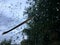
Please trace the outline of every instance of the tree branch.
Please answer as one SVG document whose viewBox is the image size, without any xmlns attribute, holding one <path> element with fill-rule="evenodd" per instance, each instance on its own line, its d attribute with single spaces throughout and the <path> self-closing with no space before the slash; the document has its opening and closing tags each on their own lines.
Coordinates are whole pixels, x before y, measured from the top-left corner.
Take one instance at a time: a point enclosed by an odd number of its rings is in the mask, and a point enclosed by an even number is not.
<svg viewBox="0 0 60 45">
<path fill-rule="evenodd" d="M 10 32 L 11 31 L 17 28 L 27 22 L 33 18 L 34 18 L 34 16 L 30 18 L 19 24 L 11 29 L 7 31 L 2 33 L 2 35 L 3 35 Z"/>
</svg>

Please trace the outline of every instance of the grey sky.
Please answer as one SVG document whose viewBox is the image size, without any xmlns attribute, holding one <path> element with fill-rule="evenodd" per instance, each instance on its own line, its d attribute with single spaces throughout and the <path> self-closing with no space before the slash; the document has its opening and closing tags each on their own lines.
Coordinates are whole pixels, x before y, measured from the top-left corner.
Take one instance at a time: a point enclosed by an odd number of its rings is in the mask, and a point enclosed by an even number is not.
<svg viewBox="0 0 60 45">
<path fill-rule="evenodd" d="M 24 21 L 26 18 L 25 17 L 27 16 L 23 16 L 23 12 L 25 7 L 30 6 L 27 4 L 26 3 L 27 0 L 0 0 L 0 41 L 5 38 L 6 38 L 10 39 L 8 38 L 12 36 L 13 36 L 13 38 L 13 40 L 19 41 L 22 40 L 22 35 L 21 34 L 17 34 L 16 36 L 15 34 L 20 31 L 22 31 L 23 28 L 21 27 L 26 27 L 26 24 L 25 24 L 11 32 L 3 36 L 2 35 L 1 36 L 2 32 L 9 30 L 7 29 L 10 29 L 20 23 Z M 16 40 L 16 37 L 17 36 L 19 35 L 20 36 L 19 39 L 18 39 Z M 15 35 L 14 37 L 13 35 L 14 35 Z"/>
</svg>

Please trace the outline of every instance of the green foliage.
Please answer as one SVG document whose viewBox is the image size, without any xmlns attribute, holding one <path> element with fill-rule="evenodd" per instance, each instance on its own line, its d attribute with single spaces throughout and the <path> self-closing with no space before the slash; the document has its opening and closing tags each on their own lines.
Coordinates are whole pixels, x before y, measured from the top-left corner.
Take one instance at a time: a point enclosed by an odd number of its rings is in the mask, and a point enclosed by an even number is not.
<svg viewBox="0 0 60 45">
<path fill-rule="evenodd" d="M 1 45 L 11 45 L 11 40 L 3 40 L 0 44 Z"/>
<path fill-rule="evenodd" d="M 59 0 L 32 0 L 36 3 L 35 4 L 28 8 L 27 8 L 25 13 L 28 14 L 28 18 L 32 16 L 36 16 L 28 23 L 27 24 L 31 27 L 29 29 L 25 29 L 24 28 L 23 33 L 26 33 L 28 37 L 28 39 L 26 40 L 24 40 L 20 43 L 23 43 L 20 45 L 24 44 L 23 45 L 60 45 L 60 38 L 59 40 L 60 36 L 59 38 L 60 32 L 60 24 L 59 26 L 60 22 L 60 13 L 59 12 L 60 8 L 58 7 L 60 7 L 60 3 Z M 25 43 L 26 43 L 27 44 L 25 44 Z"/>
</svg>

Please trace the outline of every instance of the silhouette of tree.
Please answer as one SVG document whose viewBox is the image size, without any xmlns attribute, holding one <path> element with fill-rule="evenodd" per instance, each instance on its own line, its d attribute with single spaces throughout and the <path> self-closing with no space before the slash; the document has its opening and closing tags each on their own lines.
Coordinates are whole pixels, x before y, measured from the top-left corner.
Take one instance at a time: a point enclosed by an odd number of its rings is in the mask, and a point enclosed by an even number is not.
<svg viewBox="0 0 60 45">
<path fill-rule="evenodd" d="M 33 20 L 28 23 L 26 24 L 28 24 L 30 28 L 26 29 L 23 30 L 23 34 L 24 33 L 28 36 L 27 40 L 23 40 L 21 43 L 21 45 L 60 45 L 60 38 L 59 40 L 60 36 L 59 38 L 60 32 L 60 24 L 59 26 L 60 22 L 60 18 L 59 13 L 60 15 L 59 10 L 60 10 L 59 6 L 60 8 L 60 4 L 59 0 L 32 0 L 36 3 L 35 4 L 28 8 L 27 9 L 25 13 L 28 14 L 28 18 L 34 15 L 36 16 L 32 19 Z"/>
</svg>

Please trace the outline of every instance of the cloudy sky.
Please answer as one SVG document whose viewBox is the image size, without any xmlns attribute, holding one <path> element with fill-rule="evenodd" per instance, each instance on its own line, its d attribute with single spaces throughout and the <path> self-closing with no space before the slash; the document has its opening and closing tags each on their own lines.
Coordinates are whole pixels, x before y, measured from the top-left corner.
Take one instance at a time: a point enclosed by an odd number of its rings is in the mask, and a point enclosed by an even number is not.
<svg viewBox="0 0 60 45">
<path fill-rule="evenodd" d="M 2 34 L 4 31 L 6 31 L 12 28 L 11 28 L 24 21 L 24 20 L 26 20 L 27 18 L 26 18 L 27 16 L 26 15 L 25 16 L 23 16 L 23 12 L 25 7 L 28 7 L 30 5 L 26 4 L 26 2 L 27 0 L 0 0 L 0 41 L 3 40 L 4 38 L 9 39 L 12 36 L 13 39 L 13 42 L 14 42 L 14 40 L 16 40 L 15 42 L 17 42 L 17 41 L 20 42 L 22 40 L 22 36 L 21 33 L 17 33 L 18 32 L 22 31 L 22 29 L 24 29 L 26 27 L 26 24 L 23 25 L 18 28 L 8 33 L 8 34 L 5 35 L 2 35 Z M 17 39 L 17 36 L 21 36 Z M 17 34 L 16 34 L 17 33 Z M 17 39 L 17 40 L 16 39 Z"/>
</svg>

